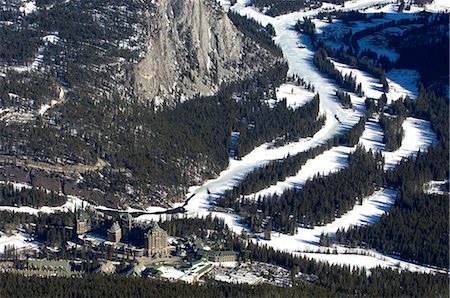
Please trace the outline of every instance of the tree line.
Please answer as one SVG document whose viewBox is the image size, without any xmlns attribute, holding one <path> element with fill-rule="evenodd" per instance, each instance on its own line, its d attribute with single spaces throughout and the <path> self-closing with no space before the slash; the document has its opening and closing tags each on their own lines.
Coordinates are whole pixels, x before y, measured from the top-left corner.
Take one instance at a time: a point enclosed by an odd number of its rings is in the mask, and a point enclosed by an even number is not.
<svg viewBox="0 0 450 298">
<path fill-rule="evenodd" d="M 281 49 L 273 42 L 272 37 L 275 34 L 274 29 L 270 24 L 266 27 L 261 26 L 259 23 L 249 18 L 240 15 L 230 10 L 228 13 L 228 16 L 235 26 L 246 36 L 252 39 L 260 44 L 264 48 L 270 52 L 274 55 L 278 57 L 282 57 L 283 55 Z"/>
<path fill-rule="evenodd" d="M 20 190 L 16 189 L 12 184 L 8 184 L 4 185 L 0 185 L 0 205 L 13 206 L 21 207 L 26 206 L 37 208 L 44 206 L 60 206 L 67 202 L 67 198 L 64 196 L 62 196 L 54 192 L 48 192 L 40 189 L 32 188 L 30 189 L 24 188 Z"/>
<path fill-rule="evenodd" d="M 238 198 L 242 195 L 248 195 L 261 190 L 268 186 L 284 180 L 288 177 L 296 174 L 307 161 L 314 158 L 325 151 L 339 145 L 343 145 L 351 147 L 357 145 L 364 130 L 367 116 L 364 116 L 349 130 L 338 136 L 336 136 L 324 144 L 299 153 L 293 156 L 289 155 L 282 159 L 273 161 L 264 166 L 257 168 L 245 176 L 239 183 L 230 190 L 225 191 L 222 199 L 228 200 L 233 200 L 233 198 Z"/>
<path fill-rule="evenodd" d="M 364 196 L 371 194 L 376 189 L 382 185 L 382 179 L 383 159 L 380 153 L 366 152 L 364 148 L 358 147 L 354 152 L 350 154 L 348 160 L 349 166 L 341 171 L 325 176 L 316 176 L 312 180 L 308 180 L 300 190 L 296 189 L 287 190 L 283 194 L 260 198 L 252 199 L 241 198 L 236 200 L 231 192 L 218 199 L 217 203 L 223 207 L 230 207 L 243 217 L 243 222 L 256 232 L 261 231 L 265 226 L 266 220 L 271 219 L 273 230 L 285 233 L 295 234 L 298 226 L 312 227 L 330 222 L 352 208 L 355 203 L 361 203 Z"/>
<path fill-rule="evenodd" d="M 357 84 L 356 77 L 353 77 L 352 73 L 343 75 L 334 65 L 328 57 L 327 52 L 323 49 L 318 49 L 314 55 L 313 60 L 318 69 L 325 74 L 338 83 L 342 87 L 352 92 L 354 92 L 359 96 L 364 96 L 362 89 L 361 83 Z"/>
</svg>

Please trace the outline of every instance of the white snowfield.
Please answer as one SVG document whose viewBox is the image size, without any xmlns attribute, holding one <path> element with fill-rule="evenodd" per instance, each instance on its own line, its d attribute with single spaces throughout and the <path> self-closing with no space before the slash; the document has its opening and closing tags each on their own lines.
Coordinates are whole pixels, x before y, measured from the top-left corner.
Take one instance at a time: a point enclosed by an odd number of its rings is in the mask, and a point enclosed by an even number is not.
<svg viewBox="0 0 450 298">
<path fill-rule="evenodd" d="M 26 1 L 22 3 L 22 6 L 20 6 L 19 10 L 26 15 L 30 14 L 36 11 L 37 8 L 36 5 L 35 1 L 30 1 L 26 2 Z"/>
<path fill-rule="evenodd" d="M 376 99 L 378 99 L 382 96 L 383 92 L 382 84 L 379 81 L 379 79 L 375 78 L 366 72 L 351 67 L 345 64 L 332 60 L 331 60 L 337 69 L 344 75 L 351 75 L 356 78 L 357 84 L 361 83 L 365 96 Z M 387 75 L 387 79 L 389 86 L 389 90 L 386 94 L 388 100 L 387 103 L 389 106 L 392 102 L 402 98 L 409 97 L 413 99 L 417 98 L 418 92 L 417 81 L 413 82 L 413 78 L 418 79 L 418 74 L 405 70 L 396 69 L 391 72 L 391 76 L 397 77 L 402 75 L 412 75 L 408 79 L 408 84 L 400 85 L 399 83 L 392 81 Z M 404 79 L 405 84 L 406 79 Z"/>
<path fill-rule="evenodd" d="M 427 4 L 426 6 L 426 10 L 430 12 L 450 12 L 450 2 L 447 0 L 434 0 L 431 4 Z"/>
<path fill-rule="evenodd" d="M 408 117 L 403 123 L 402 128 L 403 126 L 404 135 L 401 146 L 398 150 L 391 152 L 384 152 L 383 154 L 385 158 L 385 164 L 384 169 L 387 170 L 394 168 L 404 157 L 412 156 L 416 156 L 419 150 L 423 152 L 427 150 L 430 146 L 438 142 L 435 134 L 432 130 L 430 122 L 412 117 Z"/>
<path fill-rule="evenodd" d="M 0 122 L 11 123 L 26 123 L 34 120 L 35 119 L 35 115 L 33 111 L 28 110 L 24 109 L 19 109 L 16 107 L 8 107 L 6 108 L 0 108 Z"/>
<path fill-rule="evenodd" d="M 229 0 L 217 0 L 218 3 L 222 6 L 225 11 L 228 11 L 231 5 L 231 1 Z"/>
<path fill-rule="evenodd" d="M 428 194 L 444 195 L 448 195 L 449 194 L 448 190 L 449 180 L 443 180 L 439 181 L 433 180 L 424 184 L 424 192 Z"/>
<path fill-rule="evenodd" d="M 21 191 L 23 189 L 30 189 L 33 187 L 30 185 L 25 183 L 13 182 L 0 181 L 0 184 L 5 185 L 11 185 L 15 191 Z"/>
<path fill-rule="evenodd" d="M 384 152 L 385 148 L 385 144 L 383 143 L 384 133 L 378 122 L 378 118 L 369 118 L 366 122 L 364 131 L 360 138 L 359 143 L 360 145 L 364 146 L 366 150 L 372 150 L 372 152 L 379 151 Z"/>
<path fill-rule="evenodd" d="M 278 87 L 276 91 L 276 96 L 277 100 L 269 100 L 269 106 L 274 107 L 276 102 L 286 99 L 287 106 L 295 110 L 301 107 L 313 99 L 314 93 L 309 91 L 305 89 L 300 86 L 295 85 L 291 83 L 286 83 Z"/>
<path fill-rule="evenodd" d="M 246 196 L 248 198 L 257 200 L 266 197 L 283 194 L 286 191 L 290 189 L 301 189 L 307 181 L 318 175 L 324 176 L 341 170 L 348 166 L 348 155 L 356 148 L 352 148 L 343 146 L 338 146 L 328 150 L 314 158 L 307 161 L 296 175 L 287 177 L 286 179 L 257 192 Z"/>
<path fill-rule="evenodd" d="M 22 233 L 15 234 L 11 236 L 7 236 L 7 235 L 1 232 L 0 233 L 0 255 L 4 254 L 5 250 L 5 248 L 13 246 L 17 249 L 35 249 L 39 246 L 37 244 L 30 241 L 28 241 L 28 237 L 24 236 L 26 235 Z"/>
</svg>

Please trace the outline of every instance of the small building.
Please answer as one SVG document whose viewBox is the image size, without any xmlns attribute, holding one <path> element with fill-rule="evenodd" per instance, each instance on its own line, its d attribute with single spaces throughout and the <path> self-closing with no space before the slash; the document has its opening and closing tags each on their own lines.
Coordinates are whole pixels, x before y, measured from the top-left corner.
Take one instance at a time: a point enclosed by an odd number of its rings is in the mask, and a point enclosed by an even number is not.
<svg viewBox="0 0 450 298">
<path fill-rule="evenodd" d="M 198 253 L 203 257 L 207 259 L 212 262 L 220 263 L 225 262 L 234 262 L 237 260 L 237 256 L 236 252 L 228 250 L 229 251 L 207 251 L 203 250 Z"/>
<path fill-rule="evenodd" d="M 143 264 L 135 264 L 128 270 L 123 274 L 126 276 L 128 276 L 141 277 L 143 273 L 146 268 Z"/>
<path fill-rule="evenodd" d="M 172 266 L 168 265 L 162 265 L 156 268 L 157 271 L 160 278 L 169 280 L 170 281 L 181 281 L 187 283 L 194 283 L 198 282 L 201 277 L 206 274 L 214 268 L 213 264 L 203 259 L 191 264 L 191 267 L 182 269 L 178 269 Z"/>
<path fill-rule="evenodd" d="M 73 270 L 71 270 L 71 266 L 69 262 L 65 260 L 51 260 L 42 259 L 38 260 L 28 260 L 27 265 L 27 270 L 46 271 L 58 273 L 69 273 Z"/>
<path fill-rule="evenodd" d="M 115 272 L 116 268 L 116 267 L 111 261 L 107 261 L 99 266 L 99 267 L 94 270 L 94 272 L 99 273 L 108 274 L 112 274 Z"/>
<path fill-rule="evenodd" d="M 112 224 L 112 225 L 107 231 L 107 240 L 112 242 L 119 243 L 122 238 L 122 233 L 121 228 L 118 222 L 117 221 Z"/>
<path fill-rule="evenodd" d="M 86 211 L 82 210 L 78 210 L 76 213 L 76 234 L 78 235 L 83 234 L 88 232 L 92 229 L 91 220 L 90 216 L 89 215 Z"/>
<path fill-rule="evenodd" d="M 120 213 L 119 217 L 120 225 L 122 228 L 122 238 L 127 239 L 129 238 L 130 233 L 133 226 L 133 218 L 131 214 L 127 212 L 123 212 L 125 213 Z"/>
<path fill-rule="evenodd" d="M 145 250 L 142 248 L 137 248 L 133 249 L 133 255 L 136 257 L 143 257 L 145 254 Z"/>
<path fill-rule="evenodd" d="M 148 257 L 157 257 L 161 258 L 169 256 L 168 236 L 166 231 L 162 230 L 157 223 L 153 223 L 146 235 L 146 249 Z"/>
</svg>

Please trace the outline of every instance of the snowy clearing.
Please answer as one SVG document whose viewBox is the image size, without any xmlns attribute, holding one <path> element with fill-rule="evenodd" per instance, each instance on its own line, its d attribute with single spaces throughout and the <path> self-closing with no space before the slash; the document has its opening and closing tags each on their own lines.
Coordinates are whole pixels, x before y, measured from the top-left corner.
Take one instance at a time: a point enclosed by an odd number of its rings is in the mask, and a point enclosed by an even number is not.
<svg viewBox="0 0 450 298">
<path fill-rule="evenodd" d="M 403 158 L 411 156 L 416 156 L 419 150 L 423 152 L 427 151 L 428 147 L 432 145 L 437 143 L 437 138 L 431 127 L 431 123 L 427 121 L 411 117 L 407 117 L 402 126 L 403 127 L 404 135 L 401 146 L 398 150 L 391 152 L 384 152 L 385 162 L 384 170 L 388 170 L 394 168 Z"/>
<path fill-rule="evenodd" d="M 290 189 L 301 189 L 307 181 L 318 175 L 324 176 L 341 170 L 348 166 L 348 155 L 355 149 L 343 146 L 338 146 L 326 151 L 314 158 L 307 161 L 302 167 L 298 173 L 294 176 L 287 177 L 284 181 L 280 181 L 276 184 L 257 192 L 246 196 L 247 198 L 256 199 L 270 196 L 279 195 Z"/>
<path fill-rule="evenodd" d="M 378 119 L 370 118 L 366 122 L 364 131 L 359 141 L 359 144 L 365 147 L 366 150 L 372 150 L 373 152 L 378 151 L 384 152 L 385 148 L 385 144 L 383 143 L 384 133 L 378 122 Z"/>
<path fill-rule="evenodd" d="M 314 93 L 306 90 L 300 86 L 295 85 L 290 83 L 286 83 L 278 87 L 276 91 L 276 96 L 277 100 L 269 100 L 269 106 L 274 107 L 276 102 L 286 99 L 286 103 L 289 108 L 295 109 L 299 108 L 304 105 L 308 102 L 312 100 L 314 96 Z"/>
<path fill-rule="evenodd" d="M 430 4 L 426 4 L 425 6 L 427 11 L 432 12 L 436 12 L 434 13 L 441 12 L 450 12 L 450 2 L 447 0 L 435 0 Z"/>
<path fill-rule="evenodd" d="M 447 195 L 449 194 L 448 189 L 449 191 L 449 180 L 446 180 L 438 181 L 433 180 L 424 184 L 424 192 L 428 194 Z"/>
<path fill-rule="evenodd" d="M 0 231 L 0 255 L 4 253 L 7 246 L 11 247 L 12 246 L 13 246 L 17 249 L 35 249 L 39 246 L 35 243 L 28 241 L 29 237 L 26 234 L 22 233 L 18 233 L 14 235 L 10 236 L 8 236 Z"/>
<path fill-rule="evenodd" d="M 397 78 L 403 75 L 411 75 L 411 77 L 404 78 L 399 82 L 395 82 L 386 77 L 389 84 L 389 91 L 386 95 L 388 100 L 386 104 L 390 104 L 394 101 L 407 96 L 414 100 L 418 94 L 418 88 L 415 80 L 418 78 L 416 72 L 398 69 L 391 72 L 390 76 Z M 378 99 L 382 96 L 383 92 L 382 84 L 375 78 L 366 72 L 360 70 L 338 62 L 332 59 L 332 61 L 336 68 L 338 70 L 344 75 L 352 74 L 352 76 L 356 77 L 356 83 L 361 83 L 362 89 L 367 97 Z"/>
<path fill-rule="evenodd" d="M 24 2 L 20 8 L 19 7 L 19 11 L 20 11 L 26 15 L 30 14 L 36 11 L 37 8 L 36 5 L 35 1 L 31 1 L 27 2 Z"/>
<path fill-rule="evenodd" d="M 40 116 L 43 116 L 47 111 L 55 106 L 55 105 L 60 104 L 64 102 L 66 98 L 67 91 L 64 87 L 60 87 L 60 91 L 59 95 L 58 100 L 51 100 L 50 104 L 43 104 L 39 109 L 37 112 Z"/>
</svg>

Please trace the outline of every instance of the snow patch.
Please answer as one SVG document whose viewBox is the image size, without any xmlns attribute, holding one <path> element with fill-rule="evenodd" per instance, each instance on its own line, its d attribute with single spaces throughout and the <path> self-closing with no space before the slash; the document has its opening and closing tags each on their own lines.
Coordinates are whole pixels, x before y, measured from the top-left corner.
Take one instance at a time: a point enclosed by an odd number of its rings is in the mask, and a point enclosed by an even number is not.
<svg viewBox="0 0 450 298">
<path fill-rule="evenodd" d="M 277 100 L 269 100 L 269 106 L 274 107 L 276 102 L 286 99 L 286 103 L 289 108 L 295 109 L 299 108 L 307 103 L 313 99 L 314 93 L 310 92 L 299 86 L 290 83 L 286 83 L 277 88 L 276 92 L 276 96 Z"/>
<path fill-rule="evenodd" d="M 14 246 L 15 249 L 29 249 L 38 248 L 37 244 L 30 241 L 29 242 L 29 237 L 25 234 L 21 232 L 11 236 L 7 236 L 7 235 L 1 232 L 0 233 L 0 255 L 4 253 L 5 252 L 5 248 L 9 246 L 9 247 Z"/>
<path fill-rule="evenodd" d="M 26 15 L 28 15 L 36 11 L 37 9 L 35 1 L 30 1 L 28 2 L 24 2 L 21 7 L 20 5 L 19 11 L 20 11 Z"/>
<path fill-rule="evenodd" d="M 431 123 L 425 120 L 409 117 L 403 122 L 402 128 L 403 126 L 404 136 L 400 148 L 392 152 L 384 152 L 385 162 L 384 170 L 388 170 L 394 168 L 403 158 L 411 156 L 416 156 L 419 150 L 423 152 L 427 150 L 429 146 L 436 144 L 438 141 L 436 136 L 431 127 Z"/>
</svg>

